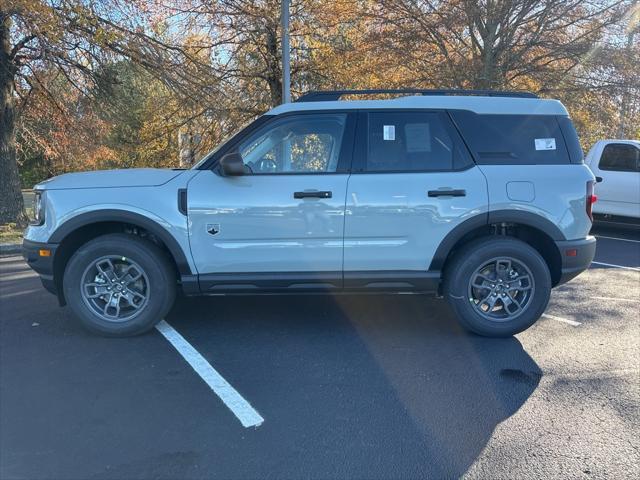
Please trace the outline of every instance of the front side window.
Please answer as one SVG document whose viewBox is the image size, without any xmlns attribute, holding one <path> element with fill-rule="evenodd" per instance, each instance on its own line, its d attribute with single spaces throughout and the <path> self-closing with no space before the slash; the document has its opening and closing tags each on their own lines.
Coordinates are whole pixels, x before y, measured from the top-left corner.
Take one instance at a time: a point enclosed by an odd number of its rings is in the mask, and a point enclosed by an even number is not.
<svg viewBox="0 0 640 480">
<path fill-rule="evenodd" d="M 457 148 L 443 124 L 440 114 L 436 112 L 373 112 L 369 114 L 368 131 L 368 149 L 366 171 L 387 171 L 391 172 L 414 171 L 433 171 L 450 170 L 454 168 L 454 160 Z"/>
<path fill-rule="evenodd" d="M 263 127 L 240 144 L 239 151 L 249 172 L 255 174 L 321 173 L 330 173 L 336 171 L 338 164 L 346 120 L 346 114 L 302 114 L 282 118 Z"/>
<path fill-rule="evenodd" d="M 604 149 L 599 164 L 600 170 L 611 171 L 636 172 L 640 172 L 640 149 L 634 145 L 628 144 L 607 144 Z"/>
</svg>

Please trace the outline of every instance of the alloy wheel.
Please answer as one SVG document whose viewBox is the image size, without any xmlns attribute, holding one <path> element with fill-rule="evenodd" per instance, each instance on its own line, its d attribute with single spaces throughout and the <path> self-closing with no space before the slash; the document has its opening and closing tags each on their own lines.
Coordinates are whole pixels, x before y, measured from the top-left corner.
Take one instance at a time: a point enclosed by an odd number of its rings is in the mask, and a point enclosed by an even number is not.
<svg viewBox="0 0 640 480">
<path fill-rule="evenodd" d="M 143 311 L 149 300 L 149 281 L 146 273 L 136 262 L 123 256 L 110 255 L 102 257 L 92 262 L 85 270 L 82 277 L 80 287 L 83 301 L 97 316 L 106 321 L 113 322 L 122 322 L 130 320 Z"/>
<path fill-rule="evenodd" d="M 521 315 L 529 306 L 535 291 L 535 284 L 533 275 L 527 266 L 511 257 L 496 257 L 482 264 L 471 276 L 468 288 L 468 298 L 475 311 L 483 317 L 491 321 L 500 322 L 510 321 Z"/>
</svg>

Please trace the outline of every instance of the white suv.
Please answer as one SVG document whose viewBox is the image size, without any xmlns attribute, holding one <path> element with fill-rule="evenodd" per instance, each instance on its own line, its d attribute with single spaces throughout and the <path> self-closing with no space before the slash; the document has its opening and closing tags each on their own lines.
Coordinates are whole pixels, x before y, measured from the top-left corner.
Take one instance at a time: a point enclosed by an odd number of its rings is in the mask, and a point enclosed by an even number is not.
<svg viewBox="0 0 640 480">
<path fill-rule="evenodd" d="M 589 236 L 594 176 L 585 165 L 576 133 L 562 103 L 522 93 L 451 91 L 380 91 L 315 92 L 269 111 L 187 171 L 145 169 L 74 173 L 54 178 L 37 186 L 36 219 L 24 235 L 25 258 L 41 276 L 44 285 L 66 303 L 87 328 L 105 335 L 132 335 L 148 330 L 168 312 L 178 287 L 186 294 L 219 295 L 273 293 L 427 292 L 444 295 L 464 327 L 483 335 L 508 336 L 530 327 L 545 310 L 552 287 L 571 279 L 589 266 L 595 251 L 595 239 Z M 341 95 L 400 93 L 399 99 L 340 101 Z"/>
</svg>

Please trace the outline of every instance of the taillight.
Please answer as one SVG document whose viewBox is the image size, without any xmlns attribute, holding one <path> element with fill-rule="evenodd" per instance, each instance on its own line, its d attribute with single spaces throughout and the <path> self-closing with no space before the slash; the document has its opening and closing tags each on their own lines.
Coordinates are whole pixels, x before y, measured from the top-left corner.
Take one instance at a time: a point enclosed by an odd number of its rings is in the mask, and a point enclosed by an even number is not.
<svg viewBox="0 0 640 480">
<path fill-rule="evenodd" d="M 597 201 L 597 197 L 594 193 L 594 182 L 592 181 L 587 182 L 586 199 L 586 212 L 589 218 L 593 221 L 593 217 L 592 210 L 593 204 Z"/>
</svg>

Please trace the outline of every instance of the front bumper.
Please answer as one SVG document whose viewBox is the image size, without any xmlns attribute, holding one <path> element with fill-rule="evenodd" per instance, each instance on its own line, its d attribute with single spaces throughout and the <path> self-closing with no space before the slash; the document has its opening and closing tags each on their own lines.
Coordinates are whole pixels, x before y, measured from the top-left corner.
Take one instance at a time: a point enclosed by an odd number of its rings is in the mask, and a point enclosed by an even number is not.
<svg viewBox="0 0 640 480">
<path fill-rule="evenodd" d="M 23 239 L 22 253 L 25 260 L 30 267 L 39 274 L 42 283 L 45 289 L 53 294 L 58 295 L 58 291 L 54 279 L 54 258 L 58 245 L 49 243 L 36 242 L 25 239 Z M 41 255 L 41 249 L 50 252 L 48 256 Z"/>
<path fill-rule="evenodd" d="M 561 255 L 562 263 L 560 279 L 558 285 L 565 283 L 571 280 L 589 267 L 595 255 L 596 249 L 596 237 L 589 236 L 584 239 L 564 241 L 559 241 L 555 242 Z"/>
</svg>

